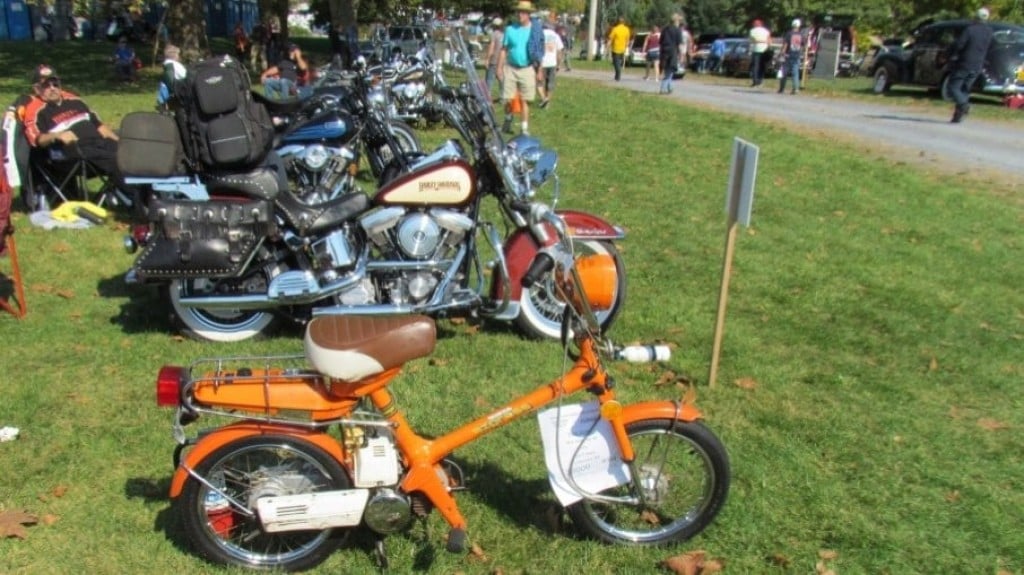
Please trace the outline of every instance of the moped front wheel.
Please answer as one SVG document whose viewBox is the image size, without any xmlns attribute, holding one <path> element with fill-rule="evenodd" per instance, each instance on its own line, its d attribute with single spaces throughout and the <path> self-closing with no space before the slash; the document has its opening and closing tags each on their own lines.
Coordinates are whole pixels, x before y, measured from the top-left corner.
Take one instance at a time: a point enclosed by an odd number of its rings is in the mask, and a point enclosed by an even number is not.
<svg viewBox="0 0 1024 575">
<path fill-rule="evenodd" d="M 590 535 L 604 542 L 640 545 L 660 545 L 682 541 L 693 537 L 707 527 L 725 504 L 730 481 L 730 470 L 727 452 L 718 438 L 702 423 L 654 419 L 631 422 L 626 429 L 636 455 L 635 468 L 639 476 L 631 483 L 603 491 L 598 495 L 621 498 L 621 502 L 585 499 L 567 508 L 574 524 Z M 625 498 L 641 495 L 639 504 L 628 503 Z"/>
<path fill-rule="evenodd" d="M 299 571 L 309 569 L 321 563 L 343 543 L 349 530 L 318 530 L 269 533 L 264 531 L 257 517 L 247 515 L 229 504 L 227 499 L 195 478 L 189 478 L 178 501 L 185 533 L 197 552 L 212 563 L 268 570 Z M 266 435 L 245 438 L 229 443 L 215 451 L 194 469 L 195 473 L 249 509 L 255 509 L 259 497 L 292 495 L 351 488 L 349 477 L 340 464 L 318 447 L 295 437 Z"/>
</svg>

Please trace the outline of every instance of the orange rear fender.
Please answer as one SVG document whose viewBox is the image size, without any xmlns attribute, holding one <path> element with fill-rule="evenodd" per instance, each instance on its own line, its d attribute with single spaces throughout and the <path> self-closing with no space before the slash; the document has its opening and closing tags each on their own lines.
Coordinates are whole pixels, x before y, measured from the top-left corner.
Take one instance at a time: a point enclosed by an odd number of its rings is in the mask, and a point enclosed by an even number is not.
<svg viewBox="0 0 1024 575">
<path fill-rule="evenodd" d="M 169 495 L 173 499 L 179 496 L 189 476 L 188 469 L 194 469 L 207 457 L 218 449 L 231 442 L 252 436 L 269 435 L 285 435 L 294 436 L 317 446 L 344 465 L 345 457 L 339 442 L 334 438 L 321 431 L 298 428 L 292 426 L 255 422 L 241 422 L 218 429 L 201 438 L 187 453 L 173 474 Z"/>
</svg>

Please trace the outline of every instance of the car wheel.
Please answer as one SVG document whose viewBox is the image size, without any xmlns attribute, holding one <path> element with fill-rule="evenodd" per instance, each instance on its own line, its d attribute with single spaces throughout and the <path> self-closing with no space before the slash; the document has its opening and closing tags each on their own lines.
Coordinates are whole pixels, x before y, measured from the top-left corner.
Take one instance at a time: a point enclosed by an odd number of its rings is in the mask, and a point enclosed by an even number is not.
<svg viewBox="0 0 1024 575">
<path fill-rule="evenodd" d="M 875 71 L 872 89 L 875 94 L 881 94 L 887 92 L 891 87 L 893 79 L 893 72 L 889 64 L 884 64 Z"/>
<path fill-rule="evenodd" d="M 947 102 L 951 102 L 954 100 L 952 92 L 950 86 L 950 79 L 951 75 L 947 74 L 943 79 L 940 85 L 940 94 L 942 99 Z"/>
</svg>

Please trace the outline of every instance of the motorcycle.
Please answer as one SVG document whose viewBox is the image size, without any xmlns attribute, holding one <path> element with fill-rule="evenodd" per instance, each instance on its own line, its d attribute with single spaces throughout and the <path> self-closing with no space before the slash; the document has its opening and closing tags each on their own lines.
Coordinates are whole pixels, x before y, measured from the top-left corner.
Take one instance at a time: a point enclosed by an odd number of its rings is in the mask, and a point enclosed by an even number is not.
<svg viewBox="0 0 1024 575">
<path fill-rule="evenodd" d="M 409 122 L 423 122 L 429 126 L 442 121 L 444 112 L 436 92 L 441 87 L 446 85 L 441 62 L 434 59 L 427 47 L 421 47 L 415 55 L 402 57 L 392 62 L 371 68 L 369 73 L 375 80 L 375 85 L 369 96 L 371 103 L 388 117 Z"/>
<path fill-rule="evenodd" d="M 283 162 L 292 191 L 307 203 L 322 203 L 358 189 L 356 178 L 362 156 L 366 158 L 374 177 L 378 178 L 395 155 L 380 130 L 385 129 L 390 132 L 401 153 L 421 152 L 421 145 L 413 129 L 399 119 L 389 118 L 372 105 L 373 88 L 360 86 L 341 71 L 329 67 L 322 70 L 310 96 L 302 100 L 281 102 L 259 98 L 272 117 L 277 134 L 274 149 Z M 359 94 L 359 90 L 366 90 L 367 94 Z"/>
<path fill-rule="evenodd" d="M 358 526 L 377 537 L 376 552 L 381 568 L 389 567 L 383 540 L 437 509 L 448 525 L 447 551 L 465 553 L 468 527 L 452 493 L 466 487 L 462 470 L 449 456 L 457 449 L 546 406 L 555 405 L 538 414 L 551 487 L 578 528 L 605 543 L 659 545 L 687 540 L 705 529 L 724 506 L 730 482 L 729 458 L 723 444 L 702 421 L 702 414 L 690 399 L 622 405 L 616 398 L 613 378 L 605 365 L 609 360 L 668 360 L 667 346 L 617 347 L 604 336 L 594 312 L 613 305 L 615 285 L 608 272 L 616 266 L 609 254 L 574 255 L 567 223 L 542 203 L 525 206 L 531 236 L 543 246 L 522 278 L 526 286 L 549 275 L 558 298 L 567 304 L 561 332 L 566 355 L 576 359 L 564 374 L 493 411 L 435 438 L 424 437 L 411 427 L 390 388 L 406 362 L 431 354 L 436 338 L 434 322 L 426 317 L 320 316 L 307 325 L 303 356 L 224 358 L 197 361 L 188 367 L 164 366 L 156 379 L 157 404 L 176 409 L 173 426 L 177 444 L 169 495 L 179 511 L 185 534 L 198 554 L 215 563 L 252 568 L 297 571 L 312 568 L 327 559 Z M 185 427 L 206 416 L 224 416 L 235 421 L 188 436 Z M 585 404 L 563 403 L 571 395 L 583 391 L 597 398 Z"/>
<path fill-rule="evenodd" d="M 356 191 L 313 206 L 296 196 L 271 168 L 224 176 L 213 182 L 209 201 L 167 200 L 150 207 L 147 246 L 127 276 L 128 281 L 160 284 L 172 311 L 172 319 L 190 337 L 216 341 L 240 341 L 266 332 L 282 317 L 304 322 L 317 315 L 392 315 L 471 316 L 514 322 L 524 334 L 538 338 L 559 338 L 563 303 L 555 299 L 550 277 L 525 290 L 519 282 L 535 254 L 543 247 L 529 234 L 522 209 L 543 185 L 554 184 L 553 205 L 558 197 L 557 155 L 534 138 L 520 136 L 505 144 L 491 106 L 471 65 L 466 65 L 467 83 L 458 90 L 446 86 L 442 91 L 446 118 L 457 130 L 470 150 L 453 138 L 430 154 L 398 154 L 380 176 L 383 183 L 372 197 Z M 627 291 L 623 261 L 615 245 L 625 232 L 596 216 L 575 210 L 561 210 L 580 251 L 609 255 L 616 265 L 608 271 L 614 286 L 613 305 L 597 314 L 603 329 L 608 329 L 620 311 Z M 509 234 L 502 238 L 496 225 L 482 216 L 482 201 L 493 196 Z M 488 253 L 493 254 L 489 267 L 483 260 Z M 380 137 L 394 139 L 384 130 Z"/>
</svg>

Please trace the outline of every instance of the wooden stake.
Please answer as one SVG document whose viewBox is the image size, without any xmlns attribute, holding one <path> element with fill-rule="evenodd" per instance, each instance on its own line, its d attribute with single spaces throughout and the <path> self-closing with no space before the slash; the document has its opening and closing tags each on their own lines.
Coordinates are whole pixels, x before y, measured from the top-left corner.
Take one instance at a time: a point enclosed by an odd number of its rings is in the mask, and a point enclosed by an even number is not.
<svg viewBox="0 0 1024 575">
<path fill-rule="evenodd" d="M 730 218 L 725 250 L 718 308 L 714 337 L 712 356 L 709 375 L 709 387 L 715 387 L 723 335 L 730 279 L 738 226 L 738 222 L 734 219 Z"/>
<path fill-rule="evenodd" d="M 0 308 L 15 316 L 17 319 L 21 319 L 27 314 L 27 305 L 25 300 L 23 283 L 17 256 L 16 248 L 13 233 L 6 236 L 5 242 L 8 254 L 11 261 L 13 280 L 15 291 L 15 297 L 18 305 L 16 309 L 9 301 L 0 298 Z"/>
</svg>

